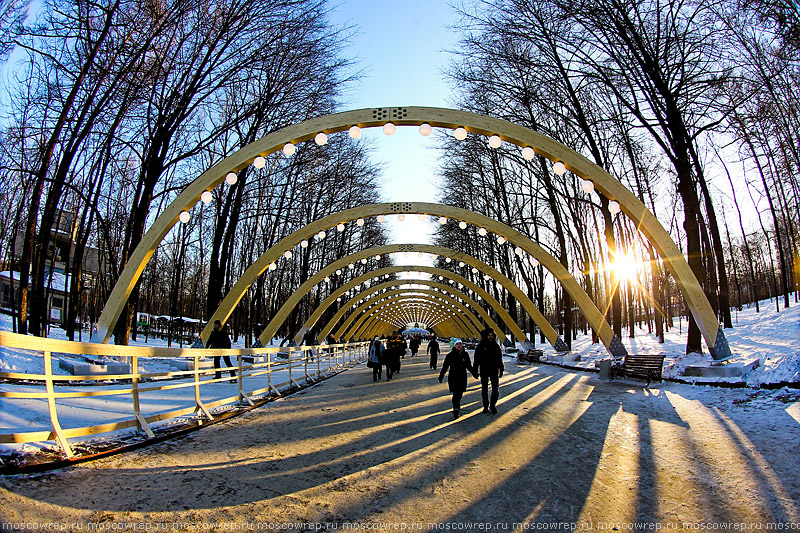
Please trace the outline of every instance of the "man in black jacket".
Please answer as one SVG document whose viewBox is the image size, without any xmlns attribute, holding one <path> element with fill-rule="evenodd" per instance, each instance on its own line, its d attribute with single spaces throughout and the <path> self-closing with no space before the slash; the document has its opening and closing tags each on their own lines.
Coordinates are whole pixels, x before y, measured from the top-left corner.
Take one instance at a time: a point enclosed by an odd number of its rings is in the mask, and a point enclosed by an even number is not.
<svg viewBox="0 0 800 533">
<path fill-rule="evenodd" d="M 493 328 L 488 328 L 482 331 L 482 339 L 475 349 L 473 369 L 476 376 L 480 376 L 482 388 L 483 412 L 493 414 L 497 413 L 496 404 L 499 397 L 499 377 L 503 375 L 504 367 L 501 348 L 496 341 L 496 336 Z M 491 397 L 489 397 L 488 390 L 489 381 L 491 384 Z"/>
<path fill-rule="evenodd" d="M 225 349 L 231 349 L 231 342 L 226 331 L 224 331 L 220 320 L 215 320 L 213 329 L 206 344 L 206 348 Z M 214 367 L 217 371 L 215 374 L 215 379 L 221 379 L 220 356 L 213 357 Z M 226 355 L 221 357 L 229 368 L 234 366 L 231 361 L 229 356 Z M 232 368 L 230 372 L 232 378 L 236 378 L 236 373 Z"/>
</svg>

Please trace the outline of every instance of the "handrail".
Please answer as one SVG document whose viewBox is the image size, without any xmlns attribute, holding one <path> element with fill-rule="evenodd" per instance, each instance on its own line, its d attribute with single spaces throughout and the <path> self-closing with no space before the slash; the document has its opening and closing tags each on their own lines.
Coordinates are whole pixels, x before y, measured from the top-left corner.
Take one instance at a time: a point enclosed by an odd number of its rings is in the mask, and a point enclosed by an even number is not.
<svg viewBox="0 0 800 533">
<path fill-rule="evenodd" d="M 15 400 L 36 402 L 30 408 L 30 416 L 23 416 L 25 420 L 34 420 L 37 412 L 32 407 L 41 405 L 37 400 L 46 400 L 50 429 L 36 431 L 0 433 L 0 443 L 39 443 L 54 440 L 68 458 L 75 454 L 67 439 L 112 432 L 135 427 L 149 438 L 155 438 L 151 424 L 189 415 L 201 419 L 214 420 L 211 409 L 236 403 L 254 405 L 253 397 L 280 394 L 282 389 L 301 386 L 297 379 L 309 382 L 328 373 L 366 360 L 368 342 L 360 342 L 315 346 L 226 349 L 140 347 L 75 342 L 35 337 L 0 330 L 0 346 L 34 351 L 41 354 L 44 373 L 0 372 L 4 390 L 0 390 L 0 401 Z M 59 401 L 130 395 L 130 417 L 108 423 L 79 427 L 65 428 L 59 418 Z M 52 375 L 53 358 L 59 354 L 102 357 L 106 363 L 130 363 L 130 371 L 126 373 L 89 375 Z M 142 395 L 193 387 L 191 402 L 170 396 L 170 400 L 185 402 L 186 406 L 148 414 L 142 412 L 147 403 Z M 230 377 L 202 379 L 217 372 L 227 373 L 232 371 L 236 373 L 237 395 L 204 400 L 200 389 L 209 391 L 208 385 L 227 382 Z M 140 363 L 159 359 L 182 359 L 191 362 L 190 370 L 159 372 L 140 372 Z M 217 369 L 201 366 L 201 357 L 235 356 L 236 366 Z M 88 383 L 91 387 L 68 391 L 56 391 L 59 387 L 74 386 L 75 382 Z M 41 387 L 43 391 L 7 390 L 18 387 Z M 154 385 L 155 380 L 170 380 L 165 384 Z M 316 363 L 316 370 L 309 371 L 309 362 Z M 327 371 L 322 365 L 322 358 L 327 359 Z M 85 409 L 94 410 L 87 399 Z M 302 378 L 296 374 L 302 368 Z M 220 388 L 216 391 L 225 394 L 224 389 Z M 276 384 L 274 378 L 284 380 Z"/>
</svg>

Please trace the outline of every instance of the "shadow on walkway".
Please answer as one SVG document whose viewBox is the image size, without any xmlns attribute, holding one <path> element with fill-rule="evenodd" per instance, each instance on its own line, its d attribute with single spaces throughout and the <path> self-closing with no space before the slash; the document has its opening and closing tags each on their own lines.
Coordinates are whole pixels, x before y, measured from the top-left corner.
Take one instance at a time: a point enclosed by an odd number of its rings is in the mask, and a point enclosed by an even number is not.
<svg viewBox="0 0 800 533">
<path fill-rule="evenodd" d="M 401 373 L 390 382 L 372 383 L 371 370 L 359 366 L 294 395 L 176 440 L 56 472 L 0 479 L 0 516 L 8 524 L 34 518 L 57 521 L 190 519 L 194 521 L 353 522 L 396 522 L 428 524 L 492 522 L 497 529 L 515 524 L 559 522 L 589 526 L 638 522 L 800 522 L 796 474 L 798 443 L 797 423 L 787 415 L 775 423 L 791 425 L 796 433 L 782 442 L 763 442 L 752 418 L 729 414 L 687 385 L 669 384 L 646 392 L 638 382 L 603 382 L 593 375 L 571 373 L 556 367 L 506 365 L 497 416 L 482 415 L 478 382 L 471 379 L 459 420 L 452 420 L 447 384 L 440 384 L 425 358 L 405 359 Z"/>
</svg>

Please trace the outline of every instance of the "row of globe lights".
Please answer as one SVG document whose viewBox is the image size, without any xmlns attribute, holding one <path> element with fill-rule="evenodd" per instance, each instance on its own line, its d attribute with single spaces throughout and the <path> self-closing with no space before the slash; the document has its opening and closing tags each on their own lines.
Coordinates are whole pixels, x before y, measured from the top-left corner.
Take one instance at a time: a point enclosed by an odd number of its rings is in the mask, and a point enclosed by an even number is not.
<svg viewBox="0 0 800 533">
<path fill-rule="evenodd" d="M 295 143 L 287 142 L 281 150 L 285 156 L 290 157 L 297 151 Z M 501 147 L 503 142 L 497 134 L 489 136 L 488 141 L 489 146 L 496 149 Z M 524 159 L 530 161 L 535 157 L 535 152 L 532 147 L 527 146 L 522 149 L 521 153 Z M 594 183 L 590 180 L 582 180 L 581 187 L 584 193 L 591 194 L 594 190 Z M 324 132 L 320 132 L 315 135 L 314 140 L 317 145 L 321 146 L 327 144 L 328 136 Z M 464 140 L 467 136 L 467 130 L 463 127 L 458 127 L 453 130 L 454 137 L 458 140 Z M 556 161 L 553 166 L 554 173 L 561 176 L 567 171 L 564 162 Z M 351 138 L 356 139 L 361 136 L 361 127 L 354 125 L 349 128 L 348 133 Z M 419 132 L 424 136 L 429 136 L 432 132 L 432 126 L 426 122 L 419 126 Z M 383 130 L 386 135 L 393 135 L 396 131 L 396 127 L 393 123 L 389 122 L 383 125 Z M 253 166 L 258 169 L 264 168 L 267 160 L 262 156 L 257 156 L 253 162 Z M 617 214 L 620 210 L 620 204 L 615 200 L 611 200 L 608 209 L 611 214 Z M 229 172 L 225 179 L 229 185 L 233 185 L 239 180 L 235 172 Z M 213 197 L 211 191 L 204 191 L 201 196 L 202 203 L 209 203 Z M 190 216 L 188 211 L 182 211 L 179 218 L 182 223 L 188 223 Z M 400 220 L 405 219 L 401 216 Z"/>
</svg>

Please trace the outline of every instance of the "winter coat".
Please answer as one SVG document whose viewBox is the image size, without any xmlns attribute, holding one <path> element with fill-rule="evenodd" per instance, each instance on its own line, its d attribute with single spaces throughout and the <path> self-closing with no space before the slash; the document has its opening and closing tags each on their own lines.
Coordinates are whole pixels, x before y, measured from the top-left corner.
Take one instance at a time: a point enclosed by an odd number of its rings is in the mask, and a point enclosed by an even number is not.
<svg viewBox="0 0 800 533">
<path fill-rule="evenodd" d="M 502 374 L 504 367 L 502 356 L 502 351 L 497 342 L 484 338 L 480 342 L 477 346 L 474 353 L 474 370 L 475 374 L 494 375 Z"/>
<path fill-rule="evenodd" d="M 231 349 L 231 343 L 230 339 L 224 329 L 218 331 L 213 329 L 206 344 L 206 348 L 225 349 Z"/>
<path fill-rule="evenodd" d="M 373 342 L 370 347 L 369 352 L 369 359 L 372 363 L 376 363 L 380 365 L 384 363 L 384 348 L 381 342 L 379 340 Z"/>
<path fill-rule="evenodd" d="M 432 339 L 429 343 L 427 348 L 427 352 L 431 354 L 438 355 L 440 351 L 440 347 L 438 342 L 434 339 Z"/>
<path fill-rule="evenodd" d="M 390 337 L 387 341 L 387 345 L 384 354 L 385 359 L 384 364 L 385 364 L 394 371 L 400 370 L 400 362 L 401 354 L 405 354 L 405 342 L 399 337 Z"/>
<path fill-rule="evenodd" d="M 446 355 L 438 380 L 442 381 L 449 369 L 448 380 L 448 384 L 450 392 L 464 392 L 467 387 L 467 372 L 473 372 L 469 356 L 464 348 L 460 352 L 455 348 Z"/>
<path fill-rule="evenodd" d="M 413 338 L 410 342 L 409 347 L 411 351 L 411 352 L 415 353 L 419 350 L 420 340 L 417 338 Z"/>
</svg>

